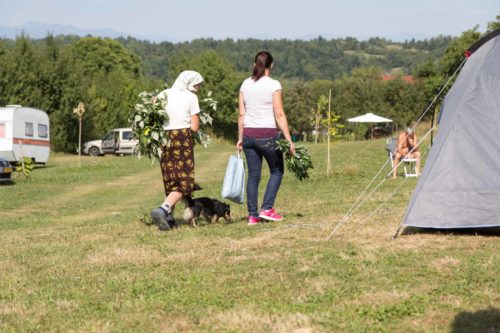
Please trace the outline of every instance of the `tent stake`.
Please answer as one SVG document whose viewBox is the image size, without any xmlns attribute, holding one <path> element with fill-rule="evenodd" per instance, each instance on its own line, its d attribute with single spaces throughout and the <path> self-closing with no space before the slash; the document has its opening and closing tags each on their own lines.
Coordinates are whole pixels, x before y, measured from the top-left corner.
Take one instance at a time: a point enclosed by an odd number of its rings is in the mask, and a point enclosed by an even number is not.
<svg viewBox="0 0 500 333">
<path fill-rule="evenodd" d="M 394 241 L 398 236 L 399 232 L 402 227 L 402 224 L 400 224 L 396 232 L 392 237 L 391 240 Z"/>
</svg>

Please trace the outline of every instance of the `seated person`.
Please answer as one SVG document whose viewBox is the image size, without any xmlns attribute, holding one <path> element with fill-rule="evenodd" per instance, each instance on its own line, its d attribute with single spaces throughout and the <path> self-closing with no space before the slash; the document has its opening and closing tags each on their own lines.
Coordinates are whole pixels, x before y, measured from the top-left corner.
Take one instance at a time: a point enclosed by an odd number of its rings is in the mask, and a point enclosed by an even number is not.
<svg viewBox="0 0 500 333">
<path fill-rule="evenodd" d="M 417 175 L 420 175 L 419 169 L 420 165 L 420 153 L 418 149 L 417 143 L 418 141 L 414 129 L 409 126 L 405 131 L 400 133 L 398 137 L 396 149 L 394 153 L 393 174 L 393 179 L 395 179 L 397 175 L 397 168 L 402 158 L 412 158 L 417 160 L 415 170 Z"/>
</svg>

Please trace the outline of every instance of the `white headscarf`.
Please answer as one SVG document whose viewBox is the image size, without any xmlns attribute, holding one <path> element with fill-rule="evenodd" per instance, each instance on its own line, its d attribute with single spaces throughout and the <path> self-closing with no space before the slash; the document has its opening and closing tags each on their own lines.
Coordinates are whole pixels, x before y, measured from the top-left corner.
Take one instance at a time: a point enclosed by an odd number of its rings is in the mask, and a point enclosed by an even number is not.
<svg viewBox="0 0 500 333">
<path fill-rule="evenodd" d="M 199 73 L 195 71 L 188 70 L 186 71 L 181 72 L 175 81 L 172 87 L 172 89 L 183 90 L 188 90 L 193 91 L 193 92 L 197 90 L 194 87 L 194 86 L 203 82 L 204 81 L 203 77 Z"/>
</svg>

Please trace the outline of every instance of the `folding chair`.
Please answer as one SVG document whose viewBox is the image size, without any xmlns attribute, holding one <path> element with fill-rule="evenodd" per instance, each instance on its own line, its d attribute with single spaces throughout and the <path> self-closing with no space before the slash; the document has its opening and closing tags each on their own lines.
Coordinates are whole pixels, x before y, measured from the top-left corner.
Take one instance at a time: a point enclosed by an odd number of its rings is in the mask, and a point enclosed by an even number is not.
<svg viewBox="0 0 500 333">
<path fill-rule="evenodd" d="M 405 178 L 412 177 L 418 177 L 416 170 L 416 164 L 419 159 L 413 158 L 403 157 L 400 161 L 404 163 L 404 170 Z M 388 152 L 389 158 L 391 162 L 391 173 L 394 168 L 394 161 L 395 153 L 397 146 L 397 138 L 392 137 L 387 139 L 386 144 L 387 142 L 386 149 Z"/>
</svg>

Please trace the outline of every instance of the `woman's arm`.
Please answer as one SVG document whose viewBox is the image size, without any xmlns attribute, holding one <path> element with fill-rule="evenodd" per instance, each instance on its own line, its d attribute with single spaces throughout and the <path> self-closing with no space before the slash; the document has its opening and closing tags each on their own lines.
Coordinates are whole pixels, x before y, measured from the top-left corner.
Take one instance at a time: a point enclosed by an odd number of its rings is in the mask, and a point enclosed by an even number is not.
<svg viewBox="0 0 500 333">
<path fill-rule="evenodd" d="M 283 107 L 281 89 L 273 93 L 273 107 L 276 121 L 279 128 L 283 134 L 285 138 L 290 144 L 290 149 L 293 155 L 295 152 L 295 148 L 291 138 L 288 126 L 287 119 Z"/>
<path fill-rule="evenodd" d="M 198 114 L 191 116 L 191 131 L 196 132 L 199 130 L 199 118 Z"/>
<path fill-rule="evenodd" d="M 239 98 L 239 107 L 238 128 L 238 140 L 236 146 L 237 149 L 240 150 L 242 149 L 243 141 L 243 126 L 244 126 L 243 122 L 245 113 L 245 108 L 243 95 L 240 91 Z"/>
</svg>

